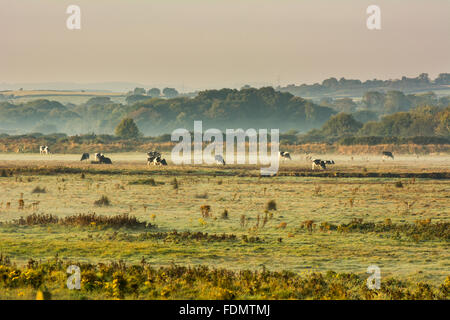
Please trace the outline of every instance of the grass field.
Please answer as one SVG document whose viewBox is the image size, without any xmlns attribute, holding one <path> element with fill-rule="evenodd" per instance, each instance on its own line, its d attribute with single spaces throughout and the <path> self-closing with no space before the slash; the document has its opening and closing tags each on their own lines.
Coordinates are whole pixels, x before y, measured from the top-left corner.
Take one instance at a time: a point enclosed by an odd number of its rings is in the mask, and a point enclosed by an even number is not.
<svg viewBox="0 0 450 320">
<path fill-rule="evenodd" d="M 450 274 L 449 232 L 450 214 L 450 180 L 446 179 L 419 178 L 424 173 L 440 173 L 448 176 L 450 156 L 400 157 L 393 161 L 383 161 L 378 157 L 363 157 L 327 156 L 338 163 L 330 171 L 338 177 L 315 177 L 308 163 L 298 156 L 291 162 L 282 163 L 279 176 L 262 179 L 256 166 L 190 166 L 146 167 L 143 154 L 111 154 L 113 166 L 80 164 L 78 155 L 66 155 L 0 154 L 0 163 L 0 252 L 20 266 L 26 265 L 30 258 L 44 261 L 58 257 L 64 264 L 72 261 L 95 264 L 122 260 L 128 264 L 138 264 L 145 260 L 148 267 L 205 266 L 233 271 L 247 270 L 290 271 L 296 274 L 336 272 L 353 274 L 363 280 L 367 277 L 366 268 L 374 263 L 381 268 L 382 280 L 389 278 L 416 283 L 425 282 L 437 288 Z M 17 219 L 34 214 L 50 214 L 61 218 L 94 212 L 103 216 L 127 214 L 154 226 L 150 228 L 115 227 L 93 223 L 83 226 L 54 223 L 20 224 Z M 408 178 L 369 177 L 366 173 L 413 174 Z M 222 292 L 216 298 L 263 297 L 262 293 L 247 296 L 243 293 L 228 296 Z M 0 297 L 11 298 L 22 290 L 11 287 L 10 291 L 0 291 Z M 184 294 L 191 298 L 214 298 L 214 293 L 210 293 Z M 109 198 L 109 205 L 101 206 L 93 204 L 103 196 Z M 291 296 L 275 295 L 274 298 L 302 298 L 315 296 Z M 55 297 L 74 296 L 61 289 Z M 34 295 L 34 289 L 26 288 L 24 298 Z M 160 291 L 150 294 L 146 298 L 161 298 Z M 62 168 L 77 169 L 67 173 L 55 173 Z M 201 206 L 210 206 L 210 212 L 201 211 Z M 23 208 L 18 207 L 22 198 Z"/>
<path fill-rule="evenodd" d="M 90 98 L 103 96 L 110 97 L 112 101 L 116 102 L 125 103 L 125 93 L 96 91 L 92 91 L 50 90 L 9 90 L 7 91 L 0 91 L 0 94 L 9 95 L 13 95 L 15 103 L 23 103 L 37 99 L 46 99 L 59 102 L 63 104 L 67 103 L 71 103 L 80 104 L 87 102 Z"/>
</svg>

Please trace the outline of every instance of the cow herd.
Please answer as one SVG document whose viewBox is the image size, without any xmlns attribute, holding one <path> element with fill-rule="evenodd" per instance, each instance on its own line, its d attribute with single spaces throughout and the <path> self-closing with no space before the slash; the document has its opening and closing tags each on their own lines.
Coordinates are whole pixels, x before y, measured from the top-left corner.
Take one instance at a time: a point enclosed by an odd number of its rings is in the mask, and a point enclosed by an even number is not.
<svg viewBox="0 0 450 320">
<path fill-rule="evenodd" d="M 328 160 L 314 159 L 313 160 L 309 154 L 307 154 L 306 159 L 308 161 L 312 161 L 312 170 L 316 170 L 317 169 L 321 170 L 325 170 L 327 169 L 327 165 L 333 165 L 335 164 L 334 160 Z M 289 152 L 283 151 L 279 151 L 279 156 L 281 160 L 288 160 L 286 159 L 292 160 Z"/>
<path fill-rule="evenodd" d="M 147 157 L 147 165 L 167 166 L 167 161 L 163 158 L 161 153 L 157 151 L 151 151 L 146 153 Z M 334 160 L 313 159 L 308 153 L 305 158 L 305 159 L 312 162 L 312 170 L 326 170 L 328 166 L 335 164 Z M 94 153 L 94 160 L 90 162 L 93 164 L 112 164 L 112 160 L 101 153 Z M 280 160 L 292 160 L 290 153 L 285 151 L 280 151 L 279 156 Z M 48 146 L 44 145 L 39 147 L 40 155 L 46 155 L 50 154 L 50 150 Z M 225 161 L 222 155 L 216 155 L 215 160 L 216 164 L 221 165 L 226 165 Z M 392 152 L 386 151 L 382 151 L 383 161 L 388 158 L 394 159 Z M 83 153 L 81 157 L 80 161 L 85 161 L 90 159 L 90 153 Z"/>
</svg>

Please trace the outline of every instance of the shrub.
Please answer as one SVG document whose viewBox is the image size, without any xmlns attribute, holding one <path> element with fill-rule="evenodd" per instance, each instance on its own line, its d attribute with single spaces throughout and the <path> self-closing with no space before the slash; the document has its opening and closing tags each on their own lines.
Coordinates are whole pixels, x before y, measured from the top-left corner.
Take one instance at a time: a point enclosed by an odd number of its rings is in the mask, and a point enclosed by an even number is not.
<svg viewBox="0 0 450 320">
<path fill-rule="evenodd" d="M 110 201 L 108 197 L 104 195 L 101 198 L 95 201 L 94 200 L 94 205 L 97 206 L 108 206 L 110 205 Z"/>
<path fill-rule="evenodd" d="M 246 217 L 243 213 L 240 218 L 240 224 L 242 228 L 244 228 L 246 224 Z"/>
<path fill-rule="evenodd" d="M 224 209 L 224 210 L 221 215 L 221 218 L 224 219 L 228 219 L 228 213 L 227 209 Z"/>
<path fill-rule="evenodd" d="M 46 189 L 44 188 L 42 188 L 38 186 L 36 186 L 32 191 L 32 193 L 46 193 Z"/>
<path fill-rule="evenodd" d="M 275 200 L 271 200 L 266 203 L 266 210 L 268 211 L 277 210 L 277 206 Z"/>
<path fill-rule="evenodd" d="M 285 222 L 281 222 L 278 226 L 278 228 L 285 229 L 287 227 L 287 223 Z"/>
<path fill-rule="evenodd" d="M 317 196 L 320 194 L 321 190 L 322 189 L 320 185 L 316 185 L 314 188 L 314 194 Z"/>
<path fill-rule="evenodd" d="M 395 183 L 395 187 L 399 188 L 403 188 L 403 183 L 400 181 L 398 181 Z"/>
<path fill-rule="evenodd" d="M 200 199 L 207 199 L 208 197 L 208 196 L 207 192 L 202 193 L 204 194 L 197 194 L 196 193 L 195 198 Z"/>
<path fill-rule="evenodd" d="M 147 179 L 142 179 L 129 182 L 130 185 L 148 185 L 153 186 L 162 185 L 165 183 L 163 182 L 158 182 L 153 179 L 154 178 L 151 178 Z"/>
<path fill-rule="evenodd" d="M 173 189 L 178 190 L 179 186 L 179 184 L 176 178 L 174 178 L 171 183 L 171 184 L 173 187 Z"/>
<path fill-rule="evenodd" d="M 199 208 L 201 209 L 202 217 L 205 218 L 210 217 L 211 215 L 211 206 L 209 205 L 203 205 Z"/>
<path fill-rule="evenodd" d="M 56 224 L 68 226 L 83 226 L 100 225 L 114 227 L 142 227 L 146 228 L 153 227 L 153 225 L 149 223 L 139 221 L 136 217 L 123 214 L 112 216 L 107 216 L 97 215 L 94 213 L 89 214 L 81 214 L 69 216 L 62 218 L 49 214 L 32 214 L 28 216 L 13 220 L 14 221 L 5 224 L 25 225 L 29 226 L 34 225 L 41 225 Z"/>
</svg>

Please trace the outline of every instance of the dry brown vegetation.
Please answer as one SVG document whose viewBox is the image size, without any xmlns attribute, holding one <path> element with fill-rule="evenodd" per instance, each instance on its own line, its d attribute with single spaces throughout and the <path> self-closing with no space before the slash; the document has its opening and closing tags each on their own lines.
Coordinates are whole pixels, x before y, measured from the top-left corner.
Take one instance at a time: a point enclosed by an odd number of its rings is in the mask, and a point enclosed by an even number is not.
<svg viewBox="0 0 450 320">
<path fill-rule="evenodd" d="M 124 227 L 129 228 L 134 228 L 138 227 L 149 228 L 154 227 L 152 224 L 139 221 L 136 217 L 130 216 L 127 214 L 123 214 L 112 216 L 108 216 L 96 215 L 95 213 L 81 214 L 69 216 L 62 218 L 49 214 L 38 214 L 34 213 L 25 217 L 21 217 L 10 222 L 4 222 L 1 224 L 10 225 L 30 226 L 37 225 L 41 225 L 58 224 L 64 226 L 102 226 L 118 228 Z"/>
</svg>

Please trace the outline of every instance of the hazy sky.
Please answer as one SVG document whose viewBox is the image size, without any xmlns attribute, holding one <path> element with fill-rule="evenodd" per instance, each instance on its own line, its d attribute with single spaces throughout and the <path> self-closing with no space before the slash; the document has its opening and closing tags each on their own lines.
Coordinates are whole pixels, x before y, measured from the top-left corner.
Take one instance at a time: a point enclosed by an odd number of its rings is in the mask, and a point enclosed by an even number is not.
<svg viewBox="0 0 450 320">
<path fill-rule="evenodd" d="M 0 0 L 0 83 L 39 82 L 89 82 L 122 81 L 138 82 L 148 85 L 171 85 L 181 89 L 232 87 L 238 87 L 246 83 L 257 85 L 280 85 L 318 82 L 331 76 L 363 79 L 385 79 L 414 76 L 426 71 L 433 78 L 440 72 L 450 72 L 450 0 L 293 0 L 146 0 Z M 381 31 L 371 31 L 366 28 L 366 9 L 372 3 L 381 7 Z M 67 30 L 66 25 L 66 9 L 71 3 L 81 7 L 81 30 Z"/>
</svg>

